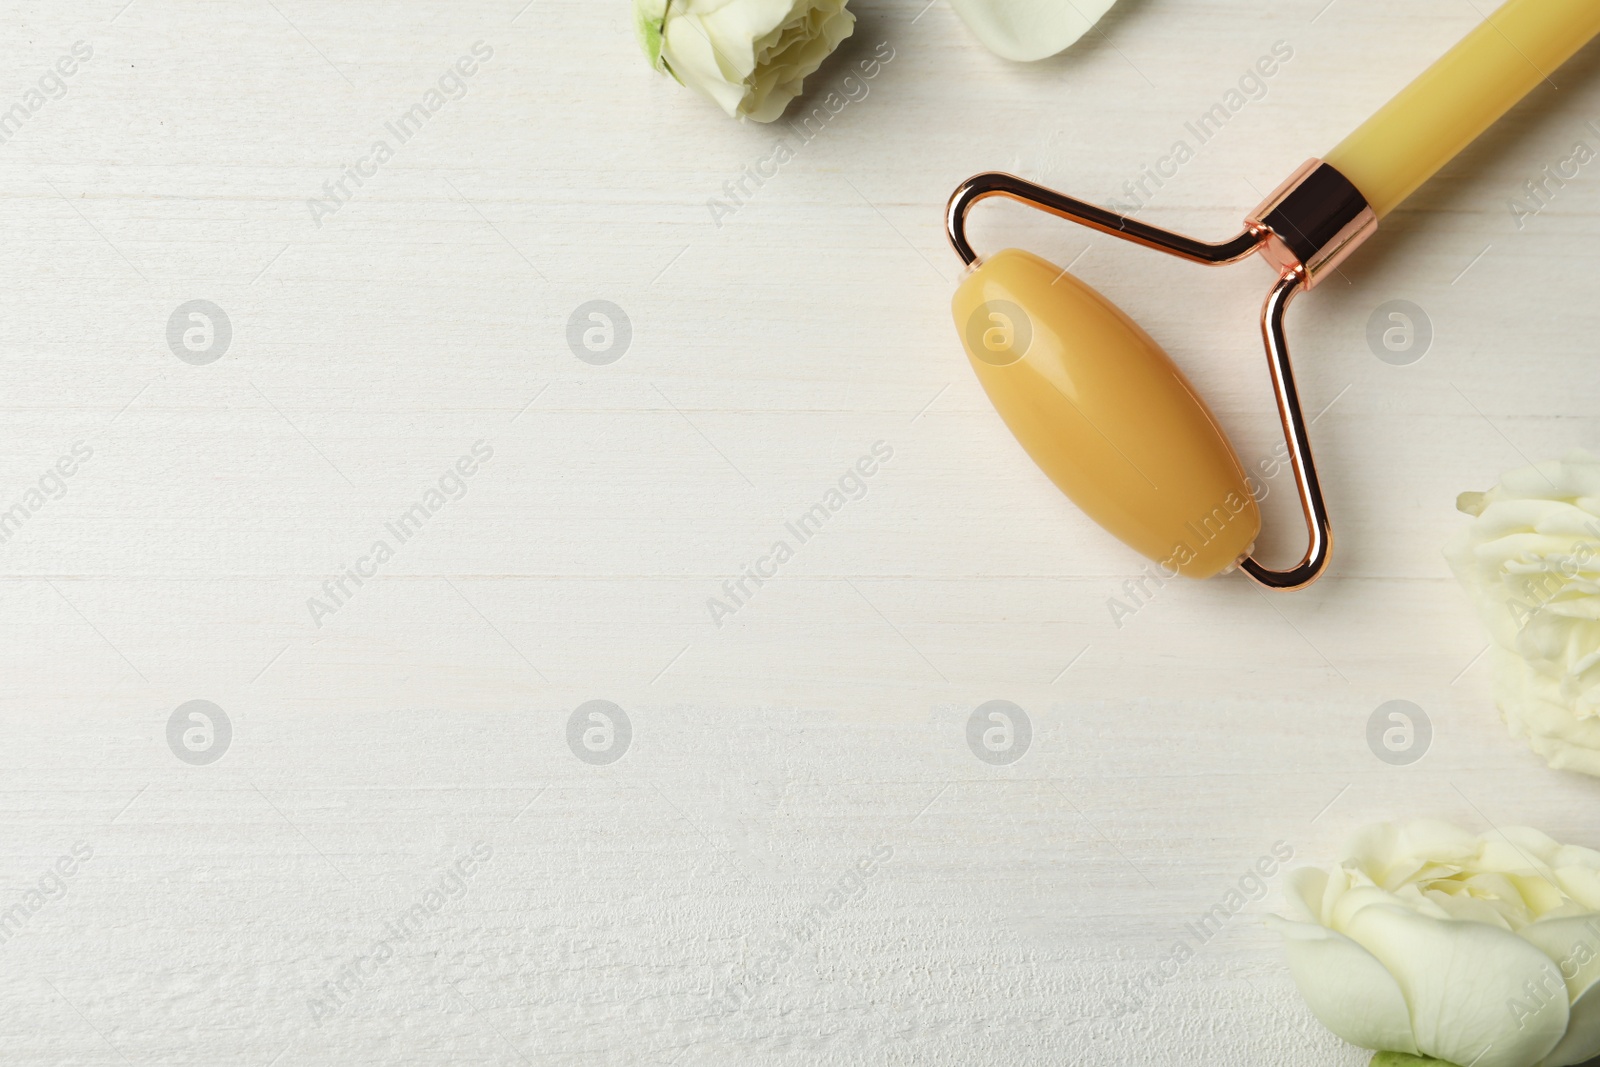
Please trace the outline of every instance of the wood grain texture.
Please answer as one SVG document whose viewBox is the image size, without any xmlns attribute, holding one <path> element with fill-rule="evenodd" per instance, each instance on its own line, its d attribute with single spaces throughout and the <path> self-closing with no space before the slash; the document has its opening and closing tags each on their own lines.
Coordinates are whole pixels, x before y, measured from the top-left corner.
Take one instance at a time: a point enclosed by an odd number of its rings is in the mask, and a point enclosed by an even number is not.
<svg viewBox="0 0 1600 1067">
<path fill-rule="evenodd" d="M 1457 495 L 1529 460 L 1596 443 L 1600 172 L 1590 166 L 1519 230 L 1506 201 L 1580 140 L 1600 146 L 1600 54 L 1591 48 L 1400 210 L 1336 281 L 1293 309 L 1294 348 L 1340 543 L 1331 575 L 1311 591 L 1269 599 L 1237 579 L 1166 587 L 1117 626 L 1108 607 L 1141 565 L 1074 511 L 1021 455 L 969 374 L 946 309 L 958 266 L 940 230 L 944 197 L 968 173 L 1002 167 L 1108 203 L 1280 40 L 1294 58 L 1142 208 L 1151 221 L 1220 236 L 1301 160 L 1329 147 L 1482 17 L 1464 0 L 1122 0 L 1093 36 L 1054 61 L 1013 67 L 982 50 L 946 5 L 857 0 L 858 32 L 817 78 L 807 108 L 883 41 L 895 57 L 815 138 L 734 122 L 641 63 L 625 4 L 569 0 L 6 0 L 0 106 L 22 96 L 79 39 L 94 56 L 1 147 L 0 509 L 19 499 L 80 441 L 94 453 L 1 549 L 0 915 L 82 841 L 93 854 L 0 948 L 0 1047 L 15 1064 L 1184 1064 L 1307 1067 L 1363 1063 L 1308 1015 L 1254 901 L 1169 979 L 1160 969 L 1183 931 L 1279 840 L 1321 862 L 1363 821 L 1423 813 L 1600 844 L 1594 782 L 1551 772 L 1507 736 L 1490 701 L 1482 631 L 1440 557 Z M 999 207 L 983 209 L 974 237 L 1067 260 L 1146 325 L 1207 394 L 1247 461 L 1271 455 L 1277 430 L 1254 321 L 1268 277 L 1257 264 L 1209 273 Z M 706 604 L 881 440 L 894 456 L 732 616 L 714 625 Z M 315 220 L 308 204 L 480 40 L 494 56 L 337 211 Z M 320 626 L 306 605 L 479 442 L 493 457 Z M 1423 706 L 1435 737 L 1420 763 L 1389 767 L 1367 749 L 1367 719 L 1391 698 Z M 1367 348 L 1368 318 L 1393 298 L 1421 305 L 1436 335 L 1420 363 L 1391 367 Z M 981 763 L 966 743 L 972 709 L 998 698 L 1027 710 L 1033 741 L 1014 765 Z M 225 357 L 200 367 L 176 359 L 166 337 L 173 310 L 198 298 L 222 307 L 234 331 Z M 626 708 L 633 740 L 618 762 L 591 766 L 567 747 L 568 716 L 592 698 Z M 168 717 L 195 698 L 224 708 L 234 736 L 218 763 L 190 767 L 168 747 Z M 633 340 L 614 364 L 581 363 L 565 340 L 573 310 L 599 298 L 626 309 Z M 706 203 L 787 135 L 795 156 L 719 227 Z M 1287 475 L 1270 482 L 1268 552 L 1300 551 Z M 352 964 L 360 974 L 330 1018 L 310 1006 Z M 452 897 L 446 870 L 481 842 L 491 851 Z M 403 939 L 386 933 L 435 889 L 443 904 Z"/>
</svg>

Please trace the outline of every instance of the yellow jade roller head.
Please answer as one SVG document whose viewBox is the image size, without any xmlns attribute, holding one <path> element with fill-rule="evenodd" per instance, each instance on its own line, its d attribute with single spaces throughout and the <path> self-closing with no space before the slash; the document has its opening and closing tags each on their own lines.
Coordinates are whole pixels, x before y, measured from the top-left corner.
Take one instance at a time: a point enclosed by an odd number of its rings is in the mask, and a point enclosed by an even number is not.
<svg viewBox="0 0 1600 1067">
<path fill-rule="evenodd" d="M 1170 573 L 1205 578 L 1238 566 L 1259 583 L 1274 588 L 1297 588 L 1314 582 L 1327 565 L 1332 540 L 1284 339 L 1284 313 L 1293 297 L 1333 269 L 1377 225 L 1374 214 L 1359 193 L 1331 167 L 1314 160 L 1303 167 L 1253 214 L 1237 237 L 1213 244 L 1165 231 L 1005 174 L 991 173 L 971 177 L 951 198 L 947 222 L 952 245 L 970 267 L 953 300 L 953 313 L 973 368 L 1002 418 L 1042 470 L 1089 516 Z M 1009 249 L 980 262 L 965 235 L 966 215 L 976 203 L 993 196 L 1007 197 L 1109 234 L 1196 262 L 1220 266 L 1260 253 L 1283 270 L 1263 309 L 1262 325 L 1280 413 L 1309 534 L 1307 552 L 1298 564 L 1282 571 L 1266 567 L 1249 555 L 1262 521 L 1237 457 L 1211 412 L 1160 346 L 1109 300 L 1065 271 L 1028 253 Z"/>
<path fill-rule="evenodd" d="M 981 173 L 959 186 L 948 205 L 947 226 L 953 248 L 970 267 L 952 301 L 953 318 L 976 376 L 1005 422 L 1041 470 L 1093 520 L 1169 572 L 1200 578 L 1238 568 L 1268 588 L 1293 589 L 1315 582 L 1329 563 L 1332 538 L 1288 352 L 1284 321 L 1289 302 L 1337 268 L 1397 205 L 1600 31 L 1600 0 L 1510 0 L 1328 155 L 1305 163 L 1247 218 L 1242 232 L 1224 242 L 1205 242 L 1146 224 L 1003 173 Z M 1262 520 L 1238 459 L 1213 415 L 1160 345 L 1099 292 L 1044 259 L 1014 248 L 980 259 L 965 236 L 967 214 L 978 201 L 1004 196 L 1101 232 L 1198 263 L 1221 266 L 1260 254 L 1279 274 L 1262 308 L 1261 325 L 1274 392 L 1308 532 L 1306 552 L 1297 564 L 1281 569 L 1265 566 L 1251 555 Z"/>
<path fill-rule="evenodd" d="M 1009 248 L 992 256 L 962 281 L 952 305 L 973 369 L 990 399 L 1036 464 L 1093 519 L 1136 550 L 1161 564 L 1167 573 L 1206 578 L 1233 566 L 1252 546 L 1262 521 L 1237 458 L 1209 410 L 1161 347 L 1131 319 L 1085 283 L 1029 252 Z"/>
</svg>

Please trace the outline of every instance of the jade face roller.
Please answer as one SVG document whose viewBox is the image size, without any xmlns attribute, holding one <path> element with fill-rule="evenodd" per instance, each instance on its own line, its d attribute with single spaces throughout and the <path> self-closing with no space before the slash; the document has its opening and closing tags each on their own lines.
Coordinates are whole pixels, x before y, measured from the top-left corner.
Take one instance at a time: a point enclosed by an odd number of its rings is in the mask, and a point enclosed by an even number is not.
<svg viewBox="0 0 1600 1067">
<path fill-rule="evenodd" d="M 1203 578 L 1237 567 L 1265 587 L 1294 590 L 1317 580 L 1330 560 L 1331 532 L 1289 358 L 1284 326 L 1288 304 L 1343 262 L 1400 203 L 1600 31 L 1600 0 L 1510 0 L 1325 157 L 1305 163 L 1247 218 L 1242 232 L 1225 242 L 1209 243 L 1160 229 L 1000 172 L 976 175 L 956 189 L 946 213 L 950 241 L 969 269 L 953 298 L 954 319 L 973 368 L 993 404 L 1034 461 L 1081 509 L 1124 542 L 1170 571 Z M 1156 341 L 1106 298 L 1065 271 L 1026 251 L 1008 249 L 980 260 L 965 236 L 967 214 L 977 202 L 993 196 L 1005 196 L 1095 230 L 1201 264 L 1228 265 L 1258 253 L 1280 273 L 1263 306 L 1261 325 L 1279 413 L 1310 538 L 1304 558 L 1288 570 L 1272 570 L 1250 556 L 1262 523 L 1236 454 L 1205 404 Z"/>
</svg>

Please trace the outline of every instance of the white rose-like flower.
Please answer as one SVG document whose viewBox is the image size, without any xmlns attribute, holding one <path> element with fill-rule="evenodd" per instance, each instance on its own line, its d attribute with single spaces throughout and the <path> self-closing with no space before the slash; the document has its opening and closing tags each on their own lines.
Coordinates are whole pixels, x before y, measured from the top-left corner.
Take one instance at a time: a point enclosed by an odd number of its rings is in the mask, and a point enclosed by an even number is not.
<svg viewBox="0 0 1600 1067">
<path fill-rule="evenodd" d="M 1476 518 L 1451 541 L 1445 555 L 1456 575 L 1473 598 L 1492 638 L 1495 699 L 1513 735 L 1523 738 L 1554 767 L 1600 775 L 1600 460 L 1580 450 L 1564 458 L 1508 473 L 1489 492 L 1462 494 L 1457 506 Z"/>
<path fill-rule="evenodd" d="M 1568 1067 L 1600 1053 L 1600 851 L 1560 844 L 1534 829 L 1515 828 L 1479 837 L 1441 821 L 1369 826 L 1350 839 L 1344 860 L 1330 871 L 1304 867 L 1291 873 L 1286 890 L 1292 917 L 1271 919 L 1285 938 L 1291 973 L 1314 1014 L 1334 1033 L 1361 1048 L 1414 1054 L 1474 1067 Z"/>
<path fill-rule="evenodd" d="M 1074 43 L 1098 21 L 1116 0 L 951 0 L 951 4 L 976 37 L 999 56 L 1016 61 L 1035 61 L 1058 53 Z"/>
<path fill-rule="evenodd" d="M 846 9 L 846 0 L 635 0 L 635 16 L 642 44 L 653 65 L 717 103 L 728 115 L 763 122 L 773 122 L 802 90 L 804 82 L 853 30 L 856 17 Z"/>
</svg>

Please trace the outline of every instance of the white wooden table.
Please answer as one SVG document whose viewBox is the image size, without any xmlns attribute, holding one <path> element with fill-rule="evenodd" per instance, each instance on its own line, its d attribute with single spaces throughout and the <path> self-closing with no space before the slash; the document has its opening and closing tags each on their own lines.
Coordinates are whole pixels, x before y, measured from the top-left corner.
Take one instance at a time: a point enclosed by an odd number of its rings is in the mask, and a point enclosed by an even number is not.
<svg viewBox="0 0 1600 1067">
<path fill-rule="evenodd" d="M 1294 55 L 1142 209 L 1148 220 L 1220 236 L 1301 160 L 1325 150 L 1477 22 L 1487 0 L 1124 0 L 1093 37 L 1054 61 L 1017 68 L 983 51 L 945 5 L 857 0 L 857 34 L 813 83 L 822 91 L 883 44 L 894 57 L 814 138 L 734 122 L 644 67 L 624 4 L 564 0 L 10 0 L 3 7 L 1 110 L 39 86 L 78 40 L 93 51 L 1 143 L 0 508 L 24 504 L 1 549 L 0 1047 L 8 1064 L 1259 1064 L 1354 1067 L 1362 1057 L 1321 1030 L 1295 995 L 1259 899 L 1174 970 L 1173 944 L 1277 843 L 1322 862 L 1365 820 L 1426 813 L 1477 826 L 1529 822 L 1565 839 L 1600 845 L 1595 783 L 1551 772 L 1503 731 L 1489 697 L 1483 633 L 1441 559 L 1459 490 L 1487 487 L 1503 469 L 1596 441 L 1600 171 L 1589 167 L 1519 231 L 1507 201 L 1581 140 L 1600 147 L 1600 52 L 1591 49 L 1397 213 L 1346 273 L 1293 310 L 1293 343 L 1340 543 L 1331 575 L 1311 591 L 1268 599 L 1239 578 L 1165 587 L 1116 626 L 1109 606 L 1142 563 L 1089 524 L 1029 465 L 972 380 L 946 310 L 958 267 L 940 228 L 945 196 L 968 173 L 1001 167 L 1109 203 L 1281 40 Z M 1211 401 L 1248 462 L 1271 455 L 1277 432 L 1254 320 L 1269 274 L 1258 264 L 1209 273 L 1000 207 L 985 207 L 974 234 L 1069 261 L 1162 339 Z M 719 626 L 708 606 L 880 442 L 891 458 Z M 1365 740 L 1374 709 L 1399 698 L 1426 709 L 1432 748 L 1412 766 L 1380 762 Z M 1391 299 L 1421 306 L 1434 335 L 1421 361 L 1395 367 L 1368 349 L 1368 319 Z M 968 717 L 992 699 L 1023 708 L 1032 736 L 1015 763 L 984 762 L 968 744 Z M 595 299 L 623 308 L 632 336 L 613 362 L 581 361 L 567 343 L 568 318 Z M 795 155 L 718 226 L 707 203 L 787 135 Z M 1287 475 L 1270 482 L 1268 550 L 1300 551 Z M 404 141 L 388 130 L 466 57 L 431 116 Z M 569 747 L 568 718 L 590 700 L 614 701 L 629 724 L 584 719 Z M 168 720 L 195 699 L 222 710 L 203 719 Z"/>
</svg>

